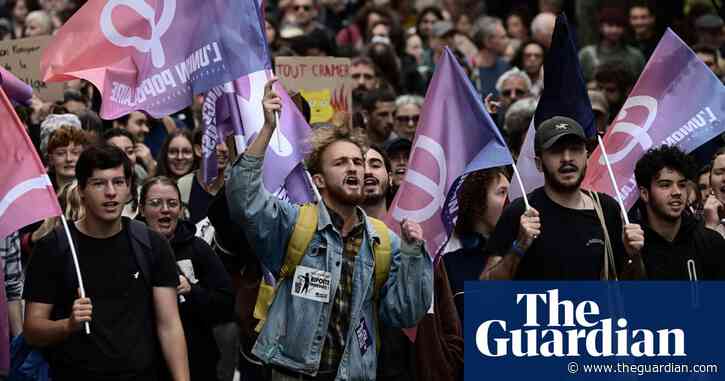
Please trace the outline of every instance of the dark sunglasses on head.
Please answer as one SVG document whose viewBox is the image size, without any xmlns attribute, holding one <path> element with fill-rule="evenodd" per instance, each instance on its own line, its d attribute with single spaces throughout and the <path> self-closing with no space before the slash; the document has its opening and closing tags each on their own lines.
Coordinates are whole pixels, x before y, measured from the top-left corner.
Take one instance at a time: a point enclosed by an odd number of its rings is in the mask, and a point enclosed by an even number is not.
<svg viewBox="0 0 725 381">
<path fill-rule="evenodd" d="M 410 124 L 412 122 L 413 124 L 417 124 L 419 120 L 419 115 L 405 116 L 400 115 L 402 116 L 396 116 L 396 120 L 400 123 L 406 124 Z"/>
</svg>

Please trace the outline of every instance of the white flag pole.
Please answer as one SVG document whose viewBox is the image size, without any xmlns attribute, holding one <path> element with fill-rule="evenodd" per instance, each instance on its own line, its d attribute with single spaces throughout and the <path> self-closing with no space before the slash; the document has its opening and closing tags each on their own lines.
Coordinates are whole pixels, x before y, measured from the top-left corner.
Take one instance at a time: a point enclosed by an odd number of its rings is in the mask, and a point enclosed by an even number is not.
<svg viewBox="0 0 725 381">
<path fill-rule="evenodd" d="M 514 174 L 518 182 L 521 189 L 523 199 L 525 204 L 526 210 L 530 210 L 530 204 L 529 204 L 525 188 L 524 187 L 518 170 L 515 161 L 512 161 L 512 165 L 514 172 Z"/>
<path fill-rule="evenodd" d="M 72 258 L 74 263 L 74 266 L 79 285 L 80 295 L 81 298 L 86 298 L 86 296 L 78 261 L 75 245 L 70 232 L 65 216 L 61 213 L 60 217 L 70 246 Z M 90 334 L 90 327 L 89 322 L 85 322 L 84 325 L 86 334 Z"/>
<path fill-rule="evenodd" d="M 625 224 L 630 224 L 627 212 L 624 206 L 622 196 L 620 192 L 610 163 L 602 140 L 600 135 L 597 136 L 599 146 L 601 150 L 602 155 L 605 160 L 611 182 L 614 190 L 616 194 L 618 203 L 619 203 Z"/>
</svg>

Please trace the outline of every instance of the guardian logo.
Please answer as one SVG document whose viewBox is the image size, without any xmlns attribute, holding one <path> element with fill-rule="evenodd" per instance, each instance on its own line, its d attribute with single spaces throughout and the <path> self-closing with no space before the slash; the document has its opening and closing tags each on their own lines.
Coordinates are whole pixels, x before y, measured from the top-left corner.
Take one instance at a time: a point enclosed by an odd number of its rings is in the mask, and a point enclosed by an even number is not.
<svg viewBox="0 0 725 381">
<path fill-rule="evenodd" d="M 525 322 L 521 328 L 509 327 L 506 320 L 488 320 L 478 326 L 475 337 L 476 348 L 484 357 L 502 357 L 511 355 L 515 357 L 577 357 L 581 356 L 604 357 L 628 357 L 685 356 L 685 332 L 681 329 L 661 329 L 654 331 L 646 329 L 631 329 L 626 318 L 620 318 L 615 321 L 611 318 L 601 318 L 599 305 L 593 301 L 587 300 L 576 304 L 569 300 L 559 300 L 559 289 L 551 289 L 544 293 L 516 294 L 516 305 L 524 304 Z"/>
<path fill-rule="evenodd" d="M 120 47 L 133 47 L 140 52 L 145 53 L 151 52 L 152 63 L 155 68 L 162 68 L 166 62 L 165 53 L 161 42 L 161 38 L 167 31 L 171 25 L 176 11 L 176 0 L 164 0 L 163 5 L 163 9 L 158 24 L 156 21 L 156 10 L 143 0 L 110 0 L 104 7 L 100 16 L 100 24 L 101 30 L 107 39 L 113 44 Z M 151 34 L 149 39 L 145 39 L 137 36 L 127 36 L 120 33 L 114 25 L 112 14 L 114 9 L 122 6 L 130 8 L 147 21 L 151 29 Z"/>
</svg>

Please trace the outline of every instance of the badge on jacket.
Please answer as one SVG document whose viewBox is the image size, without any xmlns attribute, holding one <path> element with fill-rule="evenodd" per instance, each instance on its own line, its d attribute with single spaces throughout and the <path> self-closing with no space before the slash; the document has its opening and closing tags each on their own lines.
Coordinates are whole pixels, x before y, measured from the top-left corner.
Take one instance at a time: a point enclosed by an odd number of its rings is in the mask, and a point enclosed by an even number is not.
<svg viewBox="0 0 725 381">
<path fill-rule="evenodd" d="M 328 303 L 330 299 L 331 281 L 331 272 L 325 271 L 303 266 L 297 266 L 294 275 L 292 287 L 292 295 L 310 300 L 324 303 Z"/>
</svg>

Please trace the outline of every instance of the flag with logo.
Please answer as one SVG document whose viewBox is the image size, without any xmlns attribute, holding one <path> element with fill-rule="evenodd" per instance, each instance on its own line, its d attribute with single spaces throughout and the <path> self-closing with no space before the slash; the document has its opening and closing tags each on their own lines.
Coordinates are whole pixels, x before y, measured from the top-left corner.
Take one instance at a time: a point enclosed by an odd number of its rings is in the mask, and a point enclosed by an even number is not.
<svg viewBox="0 0 725 381">
<path fill-rule="evenodd" d="M 630 208 L 636 201 L 639 195 L 634 173 L 636 163 L 648 149 L 665 144 L 678 147 L 685 152 L 689 153 L 725 131 L 725 87 L 715 75 L 675 33 L 668 29 L 663 36 L 625 103 L 603 139 L 610 162 L 626 208 Z M 588 170 L 582 186 L 615 195 L 600 148 L 596 149 L 588 161 Z"/>
<path fill-rule="evenodd" d="M 595 119 L 587 92 L 578 57 L 566 16 L 562 14 L 557 17 L 551 45 L 544 61 L 544 87 L 533 119 L 527 132 L 517 163 L 524 187 L 527 193 L 544 185 L 544 178 L 535 165 L 535 153 L 534 148 L 535 126 L 554 116 L 565 116 L 576 120 L 584 129 L 587 136 L 592 137 L 596 132 Z M 514 178 L 509 189 L 509 198 L 513 200 L 522 196 L 518 180 Z"/>
<path fill-rule="evenodd" d="M 262 128 L 264 121 L 262 102 L 265 84 L 272 78 L 271 63 L 267 58 L 256 70 L 228 83 L 213 88 L 205 95 L 202 118 L 204 127 L 202 162 L 202 176 L 205 182 L 210 183 L 218 175 L 215 145 L 229 136 L 234 136 L 237 151 L 242 153 Z M 266 153 L 263 168 L 263 184 L 268 191 L 297 203 L 314 201 L 314 194 L 302 163 L 308 150 L 307 140 L 312 130 L 285 90 L 279 83 L 273 88 L 282 99 L 283 106 L 279 116 L 279 124 L 275 130 Z M 263 14 L 264 1 L 256 1 L 258 15 L 257 21 L 262 27 L 264 22 Z M 265 34 L 261 33 L 260 37 L 263 44 L 265 57 L 269 56 Z"/>
<path fill-rule="evenodd" d="M 437 65 L 423 105 L 420 122 L 415 136 L 405 179 L 400 187 L 385 219 L 389 227 L 399 233 L 401 220 L 408 219 L 421 224 L 429 253 L 434 256 L 445 243 L 453 227 L 457 209 L 456 193 L 462 175 L 478 170 L 512 164 L 512 158 L 504 140 L 495 124 L 484 108 L 482 100 L 450 50 L 446 48 Z"/>
<path fill-rule="evenodd" d="M 48 217 L 60 215 L 61 211 L 56 195 L 42 163 L 23 125 L 19 119 L 4 91 L 0 89 L 0 157 L 0 238 L 5 237 L 11 233 L 25 226 Z"/>
<path fill-rule="evenodd" d="M 144 110 L 154 117 L 164 116 L 177 111 L 191 104 L 193 96 L 263 67 L 267 60 L 264 42 L 264 29 L 260 27 L 257 1 L 207 0 L 201 2 L 193 0 L 98 0 L 87 2 L 59 31 L 43 55 L 41 68 L 45 81 L 62 81 L 79 78 L 88 80 L 98 88 L 103 98 L 100 116 L 106 119 L 113 119 L 135 110 Z"/>
</svg>

